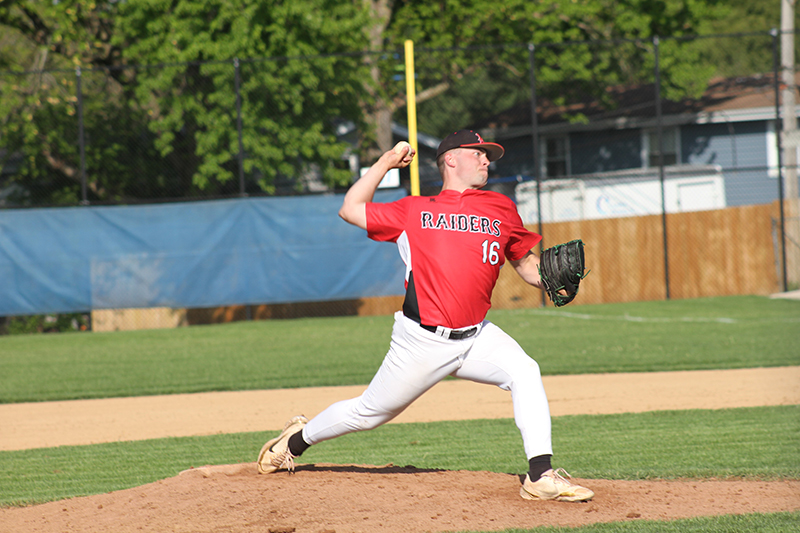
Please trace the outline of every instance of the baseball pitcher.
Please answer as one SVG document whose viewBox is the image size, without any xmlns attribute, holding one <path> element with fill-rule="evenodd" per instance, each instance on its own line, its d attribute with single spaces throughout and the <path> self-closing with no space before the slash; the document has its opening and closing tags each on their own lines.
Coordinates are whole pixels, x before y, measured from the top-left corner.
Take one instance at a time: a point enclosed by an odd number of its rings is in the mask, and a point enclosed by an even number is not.
<svg viewBox="0 0 800 533">
<path fill-rule="evenodd" d="M 489 164 L 505 154 L 502 145 L 484 141 L 475 131 L 460 130 L 446 137 L 438 147 L 437 164 L 444 184 L 440 193 L 432 197 L 411 196 L 386 204 L 372 203 L 375 191 L 387 170 L 409 166 L 415 154 L 407 143 L 385 153 L 348 191 L 338 214 L 347 222 L 364 229 L 371 240 L 395 242 L 405 265 L 405 301 L 395 316 L 389 351 L 366 391 L 359 397 L 335 403 L 310 420 L 300 415 L 289 421 L 281 434 L 264 445 L 257 460 L 260 473 L 294 468 L 294 460 L 310 446 L 352 432 L 373 429 L 391 420 L 438 382 L 449 376 L 497 386 L 511 392 L 515 420 L 530 467 L 519 493 L 526 499 L 589 501 L 595 494 L 590 490 L 572 483 L 563 469 L 553 469 L 550 412 L 538 365 L 511 337 L 486 319 L 492 293 L 501 268 L 507 261 L 527 284 L 545 290 L 557 306 L 571 301 L 583 276 L 583 245 L 578 240 L 548 250 L 546 263 L 531 251 L 541 240 L 541 236 L 524 228 L 514 202 L 500 193 L 481 190 L 487 184 Z"/>
</svg>

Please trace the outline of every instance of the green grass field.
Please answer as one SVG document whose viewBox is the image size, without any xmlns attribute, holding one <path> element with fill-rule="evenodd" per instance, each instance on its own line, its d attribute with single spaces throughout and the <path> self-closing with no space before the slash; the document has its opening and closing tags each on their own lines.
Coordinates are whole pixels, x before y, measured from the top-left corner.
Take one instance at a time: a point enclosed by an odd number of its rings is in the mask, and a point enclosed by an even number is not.
<svg viewBox="0 0 800 533">
<path fill-rule="evenodd" d="M 258 321 L 174 329 L 103 333 L 70 333 L 47 335 L 0 336 L 0 403 L 232 390 L 244 390 L 368 384 L 388 348 L 392 316 Z M 800 301 L 772 300 L 762 297 L 729 297 L 722 298 L 582 306 L 490 312 L 489 318 L 513 336 L 539 364 L 545 375 L 611 372 L 636 372 L 800 365 L 800 349 L 797 344 L 800 328 Z"/>
<path fill-rule="evenodd" d="M 391 317 L 350 317 L 238 323 L 167 330 L 109 333 L 8 336 L 0 338 L 0 399 L 3 403 L 220 390 L 235 390 L 367 383 L 384 356 L 391 328 Z M 800 364 L 800 302 L 751 296 L 706 299 L 491 312 L 489 318 L 509 332 L 540 364 L 545 374 L 741 368 Z M 553 435 L 558 465 L 587 478 L 623 479 L 733 477 L 764 479 L 800 479 L 800 405 L 743 409 L 682 411 L 554 418 Z M 0 505 L 28 504 L 123 489 L 169 477 L 192 466 L 250 461 L 270 433 L 251 433 L 0 452 Z M 500 420 L 387 425 L 370 432 L 342 437 L 308 450 L 302 461 L 368 464 L 412 464 L 418 467 L 524 473 L 526 466 L 513 420 Z M 587 528 L 539 528 L 534 531 L 794 531 L 800 521 L 798 512 L 688 520 L 600 525 Z"/>
</svg>

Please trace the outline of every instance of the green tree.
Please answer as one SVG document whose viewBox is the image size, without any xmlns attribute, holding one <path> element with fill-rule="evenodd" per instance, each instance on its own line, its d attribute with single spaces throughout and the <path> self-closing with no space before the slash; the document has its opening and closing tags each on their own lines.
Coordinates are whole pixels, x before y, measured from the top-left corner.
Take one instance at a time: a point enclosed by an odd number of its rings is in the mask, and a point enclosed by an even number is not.
<svg viewBox="0 0 800 533">
<path fill-rule="evenodd" d="M 178 145 L 189 144 L 188 156 L 194 185 L 207 190 L 214 182 L 229 183 L 236 176 L 238 145 L 234 58 L 238 58 L 245 174 L 258 180 L 262 190 L 271 191 L 278 176 L 300 181 L 308 172 L 319 172 L 329 186 L 348 182 L 352 172 L 338 164 L 348 146 L 335 137 L 337 121 L 348 120 L 361 124 L 360 103 L 368 97 L 363 92 L 364 66 L 351 52 L 365 48 L 365 14 L 351 3 L 328 0 L 298 0 L 293 2 L 241 0 L 182 0 L 170 2 L 155 0 L 120 5 L 114 42 L 124 48 L 123 59 L 169 66 L 135 70 L 135 94 L 140 105 L 148 110 L 150 130 L 157 136 L 156 146 L 163 157 L 172 154 Z"/>
<path fill-rule="evenodd" d="M 709 63 L 717 67 L 715 74 L 719 76 L 728 77 L 760 73 L 771 72 L 773 65 L 773 42 L 769 36 L 737 36 L 719 40 L 715 40 L 705 43 L 704 56 Z M 710 24 L 710 33 L 733 34 L 747 34 L 755 32 L 768 32 L 773 29 L 781 30 L 781 0 L 730 0 L 727 4 L 727 16 Z M 800 10 L 795 9 L 795 28 L 800 30 Z M 800 58 L 800 41 L 795 37 L 795 56 Z"/>
<path fill-rule="evenodd" d="M 578 99 L 607 99 L 606 87 L 653 81 L 653 40 L 654 36 L 677 37 L 707 33 L 712 22 L 727 14 L 724 3 L 718 0 L 551 0 L 545 1 L 507 0 L 499 4 L 490 0 L 442 0 L 434 2 L 408 0 L 397 3 L 386 33 L 387 43 L 413 39 L 417 48 L 432 50 L 419 64 L 433 72 L 427 74 L 419 73 L 417 90 L 419 106 L 440 107 L 439 118 L 430 127 L 429 133 L 438 133 L 468 124 L 507 108 L 509 99 L 521 102 L 530 98 L 529 84 L 530 76 L 528 42 L 536 45 L 537 81 L 544 97 L 559 105 Z M 711 67 L 698 68 L 699 53 L 667 40 L 661 42 L 664 96 L 678 98 L 690 94 L 697 95 L 704 89 L 711 72 Z M 487 98 L 475 101 L 475 84 L 486 86 Z M 459 117 L 458 108 L 466 122 L 453 125 L 454 113 Z M 438 100 L 425 103 L 428 96 Z M 433 117 L 437 112 L 427 112 L 426 116 Z"/>
<path fill-rule="evenodd" d="M 126 201 L 140 197 L 229 195 L 238 191 L 237 70 L 233 64 L 238 57 L 244 171 L 248 190 L 274 191 L 277 181 L 301 184 L 309 175 L 321 175 L 328 185 L 346 184 L 353 173 L 342 161 L 350 147 L 337 136 L 337 128 L 347 126 L 360 135 L 352 141 L 367 163 L 392 143 L 390 120 L 404 121 L 403 41 L 413 39 L 417 51 L 417 101 L 421 107 L 420 131 L 441 135 L 450 129 L 480 122 L 529 98 L 529 43 L 536 43 L 537 78 L 544 97 L 557 104 L 581 98 L 605 98 L 605 87 L 652 81 L 652 39 L 707 34 L 732 12 L 722 0 L 439 0 L 293 0 L 144 0 L 137 2 L 99 2 L 87 0 L 0 1 L 0 66 L 24 74 L 3 74 L 0 86 L 0 141 L 4 166 L 19 182 L 30 203 L 76 203 L 82 171 L 77 143 L 77 68 L 81 68 L 88 192 L 93 201 Z M 700 48 L 664 38 L 661 49 L 664 96 L 673 98 L 701 92 L 713 68 Z M 565 46 L 569 41 L 597 43 Z"/>
<path fill-rule="evenodd" d="M 364 93 L 365 66 L 351 52 L 365 48 L 366 13 L 354 4 L 325 0 L 298 0 L 294 2 L 164 0 L 98 4 L 88 1 L 18 2 L 0 1 L 0 22 L 14 37 L 0 43 L 1 63 L 20 74 L 5 73 L 0 106 L 3 165 L 21 186 L 17 202 L 36 204 L 74 204 L 79 200 L 81 171 L 77 141 L 77 68 L 81 68 L 81 89 L 86 145 L 87 188 L 91 200 L 118 201 L 142 198 L 228 194 L 238 192 L 238 152 L 235 58 L 242 58 L 239 67 L 244 163 L 247 181 L 264 191 L 273 191 L 276 178 L 300 184 L 310 174 L 320 174 L 329 186 L 348 182 L 352 172 L 341 163 L 347 146 L 334 135 L 338 120 L 363 125 L 361 106 L 371 98 Z"/>
<path fill-rule="evenodd" d="M 115 64 L 119 57 L 119 50 L 110 46 L 111 27 L 108 8 L 98 8 L 93 2 L 18 2 L 5 0 L 0 3 L 0 23 L 3 29 L 0 47 L 0 64 L 6 70 L 0 83 L 0 135 L 3 170 L 10 175 L 12 201 L 23 204 L 76 204 L 80 199 L 81 168 L 78 143 L 77 96 L 78 74 L 83 67 L 82 92 L 85 96 L 85 135 L 93 140 L 94 150 L 87 154 L 87 169 L 94 177 L 88 184 L 89 193 L 95 198 L 112 198 L 125 187 L 119 184 L 133 169 L 120 168 L 120 154 L 127 153 L 131 132 L 130 124 L 141 121 L 120 99 L 98 98 L 102 92 L 119 93 L 119 84 L 93 75 L 87 69 Z"/>
</svg>

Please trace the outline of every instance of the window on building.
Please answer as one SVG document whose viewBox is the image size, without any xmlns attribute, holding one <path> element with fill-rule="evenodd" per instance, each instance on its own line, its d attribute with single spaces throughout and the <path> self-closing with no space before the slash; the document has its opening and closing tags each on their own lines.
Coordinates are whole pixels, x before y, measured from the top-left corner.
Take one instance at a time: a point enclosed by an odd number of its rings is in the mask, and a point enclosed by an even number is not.
<svg viewBox="0 0 800 533">
<path fill-rule="evenodd" d="M 546 177 L 554 177 L 569 175 L 568 154 L 568 141 L 566 137 L 551 137 L 543 139 L 541 148 L 542 154 L 542 174 Z"/>
<path fill-rule="evenodd" d="M 663 161 L 664 165 L 675 165 L 679 160 L 678 148 L 679 144 L 678 135 L 678 128 L 662 128 L 663 154 Z M 644 144 L 646 153 L 644 159 L 648 167 L 659 167 L 659 142 L 657 130 L 647 130 L 645 134 Z"/>
</svg>

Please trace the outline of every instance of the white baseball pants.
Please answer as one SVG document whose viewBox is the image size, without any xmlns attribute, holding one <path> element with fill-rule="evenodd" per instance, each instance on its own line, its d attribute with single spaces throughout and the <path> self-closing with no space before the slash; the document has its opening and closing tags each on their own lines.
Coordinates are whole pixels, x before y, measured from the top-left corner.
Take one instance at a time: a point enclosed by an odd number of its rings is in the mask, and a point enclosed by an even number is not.
<svg viewBox="0 0 800 533">
<path fill-rule="evenodd" d="M 303 440 L 312 445 L 349 433 L 376 428 L 394 418 L 424 393 L 448 375 L 476 382 L 494 385 L 511 392 L 515 422 L 521 433 L 527 458 L 552 453 L 550 412 L 538 364 L 528 356 L 515 340 L 489 321 L 484 321 L 475 336 L 462 340 L 448 340 L 424 329 L 417 323 L 396 312 L 390 348 L 382 364 L 364 393 L 359 397 L 334 403 L 310 421 L 303 429 Z"/>
</svg>

